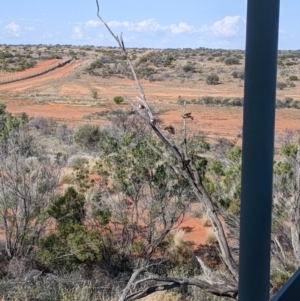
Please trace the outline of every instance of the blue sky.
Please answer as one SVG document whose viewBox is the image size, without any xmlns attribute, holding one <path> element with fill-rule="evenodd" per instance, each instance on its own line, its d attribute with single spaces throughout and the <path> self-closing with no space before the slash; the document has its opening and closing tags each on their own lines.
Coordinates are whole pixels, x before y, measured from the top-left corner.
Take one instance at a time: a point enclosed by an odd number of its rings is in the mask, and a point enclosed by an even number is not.
<svg viewBox="0 0 300 301">
<path fill-rule="evenodd" d="M 246 15 L 247 0 L 184 0 L 99 0 L 100 8 L 102 17 L 111 27 L 116 34 L 122 32 L 126 47 L 169 48 L 202 47 L 232 49 L 244 49 L 245 45 Z M 117 46 L 96 16 L 96 7 L 95 0 L 62 0 L 58 1 L 48 0 L 7 0 L 1 5 L 0 16 L 0 44 L 61 44 L 111 46 Z M 282 0 L 281 6 L 280 23 L 279 49 L 300 49 L 300 18 L 298 17 L 300 9 L 300 2 L 296 0 Z"/>
</svg>

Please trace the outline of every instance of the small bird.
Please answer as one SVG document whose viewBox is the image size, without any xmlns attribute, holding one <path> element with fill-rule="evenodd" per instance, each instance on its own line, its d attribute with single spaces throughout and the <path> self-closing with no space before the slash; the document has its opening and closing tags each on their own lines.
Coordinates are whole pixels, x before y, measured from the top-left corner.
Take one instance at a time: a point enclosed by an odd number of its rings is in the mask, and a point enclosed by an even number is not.
<svg viewBox="0 0 300 301">
<path fill-rule="evenodd" d="M 146 107 L 144 105 L 140 104 L 138 106 L 139 109 L 144 109 Z"/>
<path fill-rule="evenodd" d="M 175 130 L 173 126 L 168 126 L 163 129 L 166 130 L 170 133 L 173 134 L 175 134 Z"/>
<path fill-rule="evenodd" d="M 189 119 L 194 120 L 194 118 L 191 114 L 193 113 L 189 112 L 187 113 L 185 113 L 181 116 L 185 119 L 191 118 Z"/>
</svg>

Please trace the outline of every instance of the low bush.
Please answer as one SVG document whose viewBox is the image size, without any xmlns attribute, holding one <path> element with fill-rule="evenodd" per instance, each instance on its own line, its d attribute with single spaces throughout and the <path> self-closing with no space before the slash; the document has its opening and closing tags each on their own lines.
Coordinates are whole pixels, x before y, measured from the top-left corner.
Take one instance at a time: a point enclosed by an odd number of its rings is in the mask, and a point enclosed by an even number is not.
<svg viewBox="0 0 300 301">
<path fill-rule="evenodd" d="M 73 187 L 69 187 L 63 196 L 56 197 L 47 211 L 50 217 L 54 219 L 57 226 L 55 231 L 51 232 L 40 240 L 37 252 L 37 258 L 43 263 L 49 266 L 54 266 L 64 264 L 67 269 L 71 268 L 72 269 L 79 264 L 86 262 L 86 263 L 100 260 L 102 256 L 102 244 L 96 231 L 92 230 L 89 231 L 85 229 L 84 222 L 86 216 L 85 207 L 85 197 L 77 192 Z"/>
<path fill-rule="evenodd" d="M 184 72 L 194 72 L 195 71 L 195 67 L 194 66 L 190 64 L 187 64 L 182 67 L 182 68 Z"/>
<path fill-rule="evenodd" d="M 217 239 L 215 234 L 214 234 L 213 230 L 209 230 L 211 231 L 207 231 L 205 238 L 206 243 L 208 244 L 212 244 L 216 243 Z"/>
<path fill-rule="evenodd" d="M 101 134 L 100 127 L 94 124 L 89 123 L 82 125 L 81 125 L 76 128 L 74 132 L 74 142 L 81 146 L 91 150 L 96 148 L 101 138 Z"/>
<path fill-rule="evenodd" d="M 233 78 L 238 78 L 244 80 L 244 71 L 233 71 L 231 74 Z"/>
<path fill-rule="evenodd" d="M 73 132 L 67 125 L 63 123 L 64 124 L 59 124 L 56 129 L 56 137 L 63 142 L 68 144 L 72 144 L 73 140 Z"/>
<path fill-rule="evenodd" d="M 238 65 L 239 63 L 239 59 L 234 57 L 229 57 L 224 59 L 224 63 L 227 65 Z"/>
<path fill-rule="evenodd" d="M 280 90 L 282 90 L 287 87 L 287 84 L 283 82 L 277 82 L 277 88 Z"/>
<path fill-rule="evenodd" d="M 50 135 L 54 133 L 56 129 L 57 123 L 54 119 L 50 118 L 47 118 L 39 116 L 40 117 L 35 117 L 30 120 L 29 122 L 29 126 L 36 129 L 43 135 Z"/>
<path fill-rule="evenodd" d="M 298 81 L 298 76 L 294 75 L 290 75 L 292 76 L 289 76 L 289 80 L 292 81 Z"/>
<path fill-rule="evenodd" d="M 120 103 L 124 102 L 124 97 L 122 96 L 115 96 L 113 99 L 113 101 L 117 104 L 122 104 Z"/>
<path fill-rule="evenodd" d="M 219 84 L 219 78 L 217 74 L 213 73 L 209 75 L 206 78 L 206 83 L 209 85 L 215 85 Z"/>
<path fill-rule="evenodd" d="M 92 98 L 94 99 L 98 99 L 98 94 L 97 90 L 94 89 L 90 92 L 92 92 Z"/>
</svg>

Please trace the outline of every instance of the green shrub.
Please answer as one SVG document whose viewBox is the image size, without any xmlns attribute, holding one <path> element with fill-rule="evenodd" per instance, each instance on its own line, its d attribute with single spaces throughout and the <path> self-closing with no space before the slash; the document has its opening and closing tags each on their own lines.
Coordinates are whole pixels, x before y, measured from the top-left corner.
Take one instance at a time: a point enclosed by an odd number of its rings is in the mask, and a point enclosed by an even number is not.
<svg viewBox="0 0 300 301">
<path fill-rule="evenodd" d="M 184 72 L 194 72 L 195 71 L 195 67 L 194 66 L 190 64 L 187 64 L 182 67 L 182 68 Z"/>
<path fill-rule="evenodd" d="M 137 75 L 141 78 L 148 79 L 151 75 L 155 74 L 155 69 L 152 67 L 139 67 L 141 68 L 137 68 L 136 71 Z"/>
<path fill-rule="evenodd" d="M 287 84 L 283 82 L 277 82 L 277 88 L 280 90 L 282 90 L 287 87 Z"/>
<path fill-rule="evenodd" d="M 235 146 L 232 148 L 227 150 L 226 153 L 228 159 L 234 162 L 238 162 L 237 163 L 240 161 L 242 153 L 242 150 L 240 146 Z"/>
<path fill-rule="evenodd" d="M 51 57 L 51 59 L 62 59 L 62 56 L 58 54 L 52 54 Z"/>
<path fill-rule="evenodd" d="M 283 271 L 278 269 L 273 269 L 271 270 L 271 274 L 270 276 L 272 285 L 274 290 L 277 291 L 287 282 L 290 277 L 290 275 L 287 271 Z"/>
<path fill-rule="evenodd" d="M 163 64 L 164 67 L 168 67 L 172 65 L 172 61 L 175 61 L 175 58 L 173 56 L 169 55 L 168 54 Z"/>
<path fill-rule="evenodd" d="M 282 146 L 280 150 L 280 152 L 284 155 L 288 157 L 292 157 L 296 158 L 297 150 L 297 145 L 293 145 L 293 144 L 288 143 L 283 145 Z"/>
<path fill-rule="evenodd" d="M 243 80 L 244 78 L 244 71 L 233 71 L 231 74 L 233 78 L 238 78 Z"/>
<path fill-rule="evenodd" d="M 206 83 L 209 85 L 214 85 L 219 84 L 219 78 L 217 74 L 213 73 L 209 75 L 208 75 L 206 79 Z"/>
<path fill-rule="evenodd" d="M 101 132 L 99 126 L 95 125 L 96 124 L 86 123 L 88 124 L 81 125 L 76 128 L 74 132 L 74 142 L 78 144 L 89 149 L 94 149 L 97 145 L 99 142 L 101 138 Z"/>
<path fill-rule="evenodd" d="M 285 100 L 284 99 L 286 105 L 290 105 L 293 101 L 293 98 L 291 97 L 286 97 Z"/>
<path fill-rule="evenodd" d="M 117 104 L 122 104 L 120 103 L 124 102 L 124 97 L 122 96 L 115 96 L 113 99 L 113 101 Z"/>
<path fill-rule="evenodd" d="M 13 57 L 13 53 L 12 55 L 11 53 L 6 51 L 4 52 L 5 51 L 0 51 L 0 59 L 11 58 Z"/>
<path fill-rule="evenodd" d="M 232 100 L 231 98 L 228 102 L 228 105 L 235 106 L 242 106 L 243 104 L 243 98 L 233 98 Z"/>
<path fill-rule="evenodd" d="M 237 215 L 240 213 L 240 201 L 241 200 L 235 199 L 231 201 L 229 206 L 228 208 L 228 212 L 232 214 Z"/>
<path fill-rule="evenodd" d="M 287 61 L 286 64 L 286 66 L 292 66 L 296 64 L 296 63 L 289 61 Z"/>
<path fill-rule="evenodd" d="M 54 265 L 65 264 L 66 268 L 71 268 L 80 263 L 85 262 L 93 262 L 101 259 L 102 255 L 102 246 L 97 232 L 92 230 L 86 230 L 84 225 L 85 215 L 85 200 L 83 195 L 78 194 L 73 187 L 69 187 L 63 196 L 57 197 L 47 211 L 47 212 L 55 221 L 57 226 L 56 230 L 52 232 L 40 240 L 37 255 L 42 262 L 47 264 Z"/>
<path fill-rule="evenodd" d="M 210 169 L 216 174 L 221 176 L 224 175 L 223 167 L 221 162 L 218 160 L 213 160 L 211 164 Z"/>
<path fill-rule="evenodd" d="M 293 108 L 300 109 L 300 101 L 298 100 L 296 100 L 291 103 L 291 108 Z"/>
<path fill-rule="evenodd" d="M 224 63 L 227 65 L 238 65 L 239 63 L 239 59 L 234 57 L 229 57 L 224 59 Z"/>
<path fill-rule="evenodd" d="M 298 81 L 298 77 L 295 75 L 291 75 L 289 78 L 290 81 Z"/>
<path fill-rule="evenodd" d="M 98 97 L 98 92 L 97 91 L 93 89 L 92 92 L 92 97 L 93 99 L 97 99 Z"/>
</svg>

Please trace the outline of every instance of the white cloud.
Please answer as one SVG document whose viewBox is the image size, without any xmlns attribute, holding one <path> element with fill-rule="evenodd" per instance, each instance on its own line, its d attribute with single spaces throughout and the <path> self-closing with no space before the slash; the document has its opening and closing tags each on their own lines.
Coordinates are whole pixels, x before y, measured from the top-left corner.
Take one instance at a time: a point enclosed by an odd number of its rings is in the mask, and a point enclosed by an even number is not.
<svg viewBox="0 0 300 301">
<path fill-rule="evenodd" d="M 111 21 L 106 24 L 112 28 L 119 28 L 121 27 L 128 30 L 128 31 L 145 32 L 169 31 L 173 34 L 191 33 L 196 32 L 195 28 L 183 22 L 178 23 L 180 24 L 163 25 L 159 24 L 155 19 L 149 19 L 136 23 L 128 21 L 121 22 L 115 21 Z"/>
<path fill-rule="evenodd" d="M 239 16 L 226 16 L 226 17 L 222 19 L 215 22 L 212 26 L 208 26 L 206 25 L 201 28 L 201 31 L 221 37 L 228 37 L 233 36 L 237 34 L 239 30 L 239 22 L 244 20 Z"/>
<path fill-rule="evenodd" d="M 24 30 L 31 31 L 33 31 L 35 28 L 32 26 L 27 26 L 29 27 L 24 27 Z"/>
<path fill-rule="evenodd" d="M 177 25 L 171 24 L 170 27 L 172 33 L 175 34 L 187 33 L 191 33 L 195 32 L 195 28 L 193 26 L 189 26 L 189 25 L 183 22 L 181 22 Z"/>
<path fill-rule="evenodd" d="M 10 33 L 16 36 L 19 36 L 21 28 L 20 27 L 14 20 L 13 22 L 12 22 L 5 26 L 5 29 Z"/>
<path fill-rule="evenodd" d="M 168 28 L 165 26 L 163 26 L 159 24 L 156 20 L 152 19 L 148 19 L 137 23 L 135 23 L 127 21 L 121 22 L 115 21 L 111 21 L 107 23 L 108 25 L 109 26 L 113 28 L 116 27 L 121 27 L 125 28 L 130 31 L 138 31 L 136 32 L 149 31 L 155 32 L 158 31 L 165 30 Z"/>
<path fill-rule="evenodd" d="M 73 35 L 72 33 L 72 38 L 75 39 L 79 39 L 83 37 L 82 30 L 81 31 L 81 26 L 74 26 L 72 29 Z"/>
<path fill-rule="evenodd" d="M 98 27 L 102 24 L 98 21 L 92 20 L 90 20 L 84 23 L 85 27 L 89 28 L 90 27 Z"/>
</svg>

